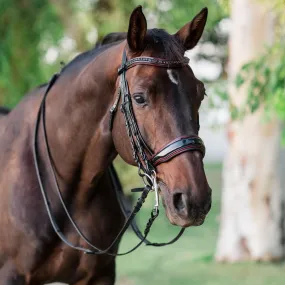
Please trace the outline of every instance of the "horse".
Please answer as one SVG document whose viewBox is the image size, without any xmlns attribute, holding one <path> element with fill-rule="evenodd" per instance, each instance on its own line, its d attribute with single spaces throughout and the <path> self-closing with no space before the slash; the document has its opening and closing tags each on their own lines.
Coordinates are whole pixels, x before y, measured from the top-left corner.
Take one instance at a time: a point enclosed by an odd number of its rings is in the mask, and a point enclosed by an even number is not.
<svg viewBox="0 0 285 285">
<path fill-rule="evenodd" d="M 195 47 L 202 35 L 207 19 L 206 7 L 173 35 L 159 29 L 148 30 L 142 7 L 138 6 L 130 15 L 128 33 L 119 41 L 111 42 L 77 56 L 49 84 L 36 89 L 26 96 L 21 101 L 9 114 L 2 116 L 0 125 L 1 139 L 0 207 L 2 214 L 0 218 L 0 280 L 2 285 L 32 285 L 53 282 L 63 282 L 72 285 L 112 285 L 115 281 L 115 256 L 118 250 L 119 240 L 110 247 L 123 225 L 124 218 L 112 188 L 108 169 L 118 154 L 129 164 L 139 166 L 140 174 L 144 179 L 147 191 L 155 190 L 161 197 L 169 222 L 183 228 L 202 225 L 211 206 L 211 189 L 208 184 L 203 166 L 204 146 L 198 135 L 199 127 L 199 109 L 205 93 L 204 84 L 196 78 L 184 56 L 185 51 Z M 55 190 L 55 180 L 73 218 L 91 242 L 100 248 L 109 248 L 109 251 L 97 251 L 98 255 L 89 255 L 87 250 L 74 250 L 88 248 L 89 243 L 81 240 L 67 218 Z M 59 239 L 60 234 L 64 234 L 70 243 L 78 245 L 72 248 Z M 48 210 L 52 210 L 59 227 L 55 227 Z M 48 204 L 43 196 L 42 188 L 48 193 Z M 117 111 L 119 103 L 122 112 Z M 38 124 L 39 117 L 42 124 Z"/>
</svg>

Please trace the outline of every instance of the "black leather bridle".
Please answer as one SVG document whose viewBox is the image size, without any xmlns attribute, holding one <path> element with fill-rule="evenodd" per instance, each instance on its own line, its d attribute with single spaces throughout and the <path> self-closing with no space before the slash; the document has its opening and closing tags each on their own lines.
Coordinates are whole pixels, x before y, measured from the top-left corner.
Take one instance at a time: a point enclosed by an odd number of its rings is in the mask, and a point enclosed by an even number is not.
<svg viewBox="0 0 285 285">
<path fill-rule="evenodd" d="M 178 235 L 168 243 L 152 243 L 147 240 L 147 236 L 154 221 L 159 214 L 158 205 L 158 190 L 155 167 L 160 164 L 168 161 L 180 154 L 187 151 L 198 151 L 205 155 L 205 148 L 202 140 L 197 135 L 185 136 L 176 139 L 165 146 L 158 153 L 154 154 L 141 135 L 132 107 L 132 101 L 126 78 L 126 71 L 131 68 L 137 65 L 148 65 L 165 68 L 180 68 L 188 64 L 188 60 L 180 61 L 176 61 L 161 59 L 150 57 L 137 57 L 128 61 L 125 50 L 123 53 L 122 64 L 117 72 L 120 77 L 120 83 L 118 91 L 118 95 L 110 111 L 110 131 L 112 128 L 113 120 L 122 96 L 121 110 L 124 116 L 128 135 L 130 140 L 134 159 L 138 166 L 138 172 L 144 181 L 145 187 L 138 190 L 142 193 L 133 209 L 129 214 L 124 225 L 110 246 L 105 249 L 101 249 L 93 245 L 81 231 L 71 216 L 67 208 L 60 190 L 56 174 L 55 166 L 51 155 L 46 128 L 45 111 L 45 104 L 46 98 L 50 90 L 58 78 L 60 74 L 55 74 L 50 81 L 47 87 L 37 115 L 34 135 L 33 152 L 34 161 L 37 177 L 49 218 L 54 230 L 62 241 L 69 246 L 88 254 L 106 254 L 114 256 L 127 254 L 135 250 L 143 243 L 153 246 L 162 246 L 174 243 L 180 238 L 185 229 L 183 227 Z M 69 242 L 61 231 L 52 212 L 46 189 L 44 188 L 39 165 L 38 140 L 38 133 L 41 120 L 43 128 L 44 140 L 47 151 L 49 165 L 52 171 L 54 183 L 61 203 L 66 214 L 77 233 L 93 250 L 77 246 Z M 154 208 L 148 221 L 143 234 L 139 231 L 138 226 L 134 226 L 134 217 L 141 208 L 150 191 L 155 191 L 156 195 L 156 203 Z M 113 249 L 117 246 L 120 239 L 130 225 L 132 225 L 135 232 L 141 241 L 132 249 L 124 253 L 114 254 Z M 121 203 L 121 207 L 126 217 L 126 211 Z M 117 192 L 117 197 L 121 200 L 120 196 Z"/>
<path fill-rule="evenodd" d="M 184 59 L 183 61 L 178 61 L 168 60 L 151 57 L 137 57 L 127 61 L 126 51 L 124 49 L 122 61 L 122 64 L 118 70 L 118 74 L 120 75 L 120 83 L 117 97 L 114 104 L 110 110 L 110 130 L 112 127 L 114 118 L 121 96 L 122 98 L 121 110 L 124 116 L 127 130 L 130 140 L 133 152 L 133 157 L 139 168 L 149 175 L 154 171 L 156 166 L 172 159 L 182 153 L 188 151 L 201 151 L 203 158 L 205 154 L 205 147 L 202 139 L 195 135 L 179 137 L 169 143 L 156 153 L 154 153 L 144 140 L 141 134 L 133 112 L 131 95 L 129 91 L 128 84 L 126 77 L 126 71 L 131 68 L 137 65 L 147 65 L 165 68 L 179 68 L 188 65 L 188 59 Z"/>
<path fill-rule="evenodd" d="M 127 61 L 126 51 L 124 49 L 122 59 L 122 65 L 118 68 L 118 73 L 120 77 L 118 92 L 117 97 L 110 111 L 110 130 L 112 130 L 114 116 L 118 108 L 121 96 L 122 97 L 121 110 L 124 116 L 126 126 L 132 149 L 133 158 L 138 166 L 138 173 L 143 179 L 145 185 L 154 191 L 156 191 L 156 203 L 153 212 L 155 215 L 159 215 L 158 206 L 158 188 L 156 178 L 156 173 L 155 169 L 157 165 L 167 162 L 182 153 L 189 151 L 201 151 L 203 158 L 205 154 L 205 147 L 202 139 L 195 135 L 187 136 L 182 136 L 173 140 L 156 153 L 154 153 L 145 141 L 140 131 L 133 111 L 131 95 L 129 91 L 128 83 L 126 77 L 127 70 L 137 65 L 146 65 L 164 68 L 180 68 L 188 65 L 189 61 L 186 57 L 183 61 L 178 61 L 168 60 L 151 57 L 137 57 Z M 152 243 L 145 239 L 144 238 L 146 245 L 158 246 L 162 246 L 170 244 L 176 241 L 183 233 L 185 229 L 182 228 L 177 237 L 167 243 Z M 137 236 L 142 240 L 143 235 L 136 226 L 133 225 L 133 229 Z M 197 129 L 199 130 L 199 119 Z M 134 189 L 136 191 L 140 190 Z"/>
</svg>

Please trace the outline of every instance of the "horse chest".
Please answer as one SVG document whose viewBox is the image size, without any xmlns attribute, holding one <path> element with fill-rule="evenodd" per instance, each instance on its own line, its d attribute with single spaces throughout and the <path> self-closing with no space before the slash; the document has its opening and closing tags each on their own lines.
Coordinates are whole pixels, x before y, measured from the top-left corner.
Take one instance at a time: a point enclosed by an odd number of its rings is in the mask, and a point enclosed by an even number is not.
<svg viewBox="0 0 285 285">
<path fill-rule="evenodd" d="M 48 255 L 45 259 L 41 261 L 42 265 L 36 272 L 32 279 L 39 282 L 40 280 L 59 281 L 73 284 L 75 282 L 87 278 L 92 278 L 104 272 L 104 269 L 114 262 L 114 257 L 106 255 L 87 255 L 73 249 L 61 243 L 55 247 L 54 245 L 47 249 Z M 123 222 L 123 218 L 117 210 L 115 205 L 111 204 L 112 208 L 108 212 L 107 216 L 105 212 L 108 208 L 103 211 L 96 203 L 86 211 L 75 213 L 75 217 L 85 235 L 90 239 L 92 243 L 101 248 L 105 248 L 109 246 L 119 231 Z M 70 227 L 65 232 L 67 239 L 74 244 L 88 248 L 87 244 L 81 241 L 70 225 Z"/>
<path fill-rule="evenodd" d="M 114 260 L 114 258 L 109 256 L 105 256 L 86 255 L 69 248 L 59 246 L 50 257 L 46 259 L 43 265 L 32 277 L 32 280 L 36 282 L 53 282 L 58 281 L 72 284 L 79 281 L 87 278 L 91 278 L 95 276 L 100 275 L 102 268 L 104 268 Z"/>
</svg>

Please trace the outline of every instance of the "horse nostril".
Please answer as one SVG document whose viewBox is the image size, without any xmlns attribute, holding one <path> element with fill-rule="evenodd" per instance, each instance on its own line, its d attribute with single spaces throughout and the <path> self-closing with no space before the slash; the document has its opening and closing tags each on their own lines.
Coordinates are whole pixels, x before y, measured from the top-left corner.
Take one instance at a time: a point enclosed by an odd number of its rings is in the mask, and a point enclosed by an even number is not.
<svg viewBox="0 0 285 285">
<path fill-rule="evenodd" d="M 211 207 L 211 200 L 209 200 L 209 201 L 204 208 L 206 214 L 207 213 L 210 211 Z"/>
<path fill-rule="evenodd" d="M 173 201 L 175 209 L 179 212 L 181 212 L 185 209 L 186 205 L 185 201 L 184 200 L 183 194 L 181 193 L 176 193 L 175 195 L 174 193 Z"/>
</svg>

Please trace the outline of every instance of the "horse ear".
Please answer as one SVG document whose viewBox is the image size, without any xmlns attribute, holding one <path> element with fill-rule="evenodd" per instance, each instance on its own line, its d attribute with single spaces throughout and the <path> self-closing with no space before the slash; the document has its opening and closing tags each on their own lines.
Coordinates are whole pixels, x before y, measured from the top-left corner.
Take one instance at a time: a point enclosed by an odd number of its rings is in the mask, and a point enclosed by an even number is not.
<svg viewBox="0 0 285 285">
<path fill-rule="evenodd" d="M 139 7 L 135 8 L 130 17 L 129 26 L 127 36 L 127 41 L 129 46 L 132 51 L 138 51 L 143 50 L 143 49 L 145 45 L 145 38 L 147 30 L 147 23 L 144 15 L 142 11 L 142 6 L 137 6 Z"/>
<path fill-rule="evenodd" d="M 208 10 L 207 8 L 204 8 L 194 17 L 192 21 L 183 26 L 175 35 L 182 43 L 187 51 L 195 47 L 201 37 L 207 20 Z"/>
</svg>

